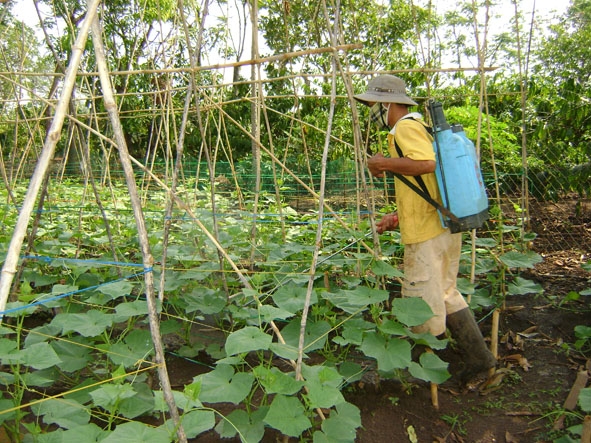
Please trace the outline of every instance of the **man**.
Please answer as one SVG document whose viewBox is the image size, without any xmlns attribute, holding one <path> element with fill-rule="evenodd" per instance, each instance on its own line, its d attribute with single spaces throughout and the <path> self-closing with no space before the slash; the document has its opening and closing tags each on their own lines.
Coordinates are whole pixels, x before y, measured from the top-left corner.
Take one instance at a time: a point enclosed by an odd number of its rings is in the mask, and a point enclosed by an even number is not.
<svg viewBox="0 0 591 443">
<path fill-rule="evenodd" d="M 421 297 L 431 308 L 434 314 L 430 320 L 414 329 L 416 333 L 429 332 L 437 337 L 449 329 L 461 352 L 464 366 L 459 376 L 461 384 L 467 383 L 480 373 L 496 366 L 496 360 L 488 349 L 471 311 L 464 298 L 457 289 L 456 284 L 462 242 L 461 233 L 453 234 L 442 225 L 437 210 L 415 191 L 396 177 L 395 181 L 397 213 L 385 215 L 376 225 L 379 234 L 400 226 L 401 240 L 404 245 L 404 279 L 401 293 L 405 297 Z M 427 130 L 420 113 L 409 113 L 409 107 L 418 104 L 407 95 L 405 82 L 394 75 L 380 75 L 370 80 L 365 93 L 353 97 L 361 103 L 371 107 L 371 118 L 379 125 L 390 130 L 388 137 L 389 158 L 379 153 L 368 159 L 368 169 L 373 176 L 380 177 L 389 172 L 403 175 L 428 191 L 430 196 L 441 202 L 435 172 L 436 163 L 432 137 Z"/>
</svg>

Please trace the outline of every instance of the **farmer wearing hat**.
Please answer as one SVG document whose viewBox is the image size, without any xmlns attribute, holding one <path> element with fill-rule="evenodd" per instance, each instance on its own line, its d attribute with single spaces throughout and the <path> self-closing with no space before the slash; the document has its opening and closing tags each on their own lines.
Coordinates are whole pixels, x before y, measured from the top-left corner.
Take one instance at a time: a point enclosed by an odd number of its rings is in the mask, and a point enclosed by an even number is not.
<svg viewBox="0 0 591 443">
<path fill-rule="evenodd" d="M 400 180 L 395 177 L 397 212 L 386 215 L 376 224 L 378 234 L 400 227 L 401 240 L 404 245 L 404 279 L 401 293 L 405 297 L 421 297 L 432 309 L 434 316 L 424 324 L 413 329 L 416 333 L 429 332 L 435 336 L 443 335 L 448 328 L 462 354 L 463 369 L 458 375 L 461 383 L 466 384 L 479 374 L 495 366 L 497 361 L 488 349 L 471 311 L 456 285 L 462 239 L 460 233 L 453 234 L 443 226 L 436 209 L 416 192 Z M 373 176 L 380 177 L 389 172 L 400 174 L 415 182 L 441 203 L 435 172 L 436 165 L 433 139 L 419 113 L 409 113 L 409 107 L 418 104 L 407 95 L 404 80 L 392 75 L 380 75 L 370 80 L 365 93 L 353 96 L 358 102 L 370 107 L 370 119 L 383 129 L 388 129 L 388 148 L 390 156 L 386 157 L 379 153 L 368 159 L 368 169 Z"/>
</svg>

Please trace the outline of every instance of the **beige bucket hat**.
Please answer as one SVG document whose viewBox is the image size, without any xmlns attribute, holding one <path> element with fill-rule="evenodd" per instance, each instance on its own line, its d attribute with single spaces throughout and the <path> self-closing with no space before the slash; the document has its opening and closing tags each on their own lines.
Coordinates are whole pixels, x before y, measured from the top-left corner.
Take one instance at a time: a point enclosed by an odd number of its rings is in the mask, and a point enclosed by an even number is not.
<svg viewBox="0 0 591 443">
<path fill-rule="evenodd" d="M 364 105 L 367 105 L 378 102 L 383 103 L 394 103 L 410 105 L 419 105 L 406 94 L 406 85 L 403 80 L 395 76 L 387 74 L 383 74 L 373 78 L 368 83 L 366 93 L 355 95 L 354 98 Z"/>
</svg>

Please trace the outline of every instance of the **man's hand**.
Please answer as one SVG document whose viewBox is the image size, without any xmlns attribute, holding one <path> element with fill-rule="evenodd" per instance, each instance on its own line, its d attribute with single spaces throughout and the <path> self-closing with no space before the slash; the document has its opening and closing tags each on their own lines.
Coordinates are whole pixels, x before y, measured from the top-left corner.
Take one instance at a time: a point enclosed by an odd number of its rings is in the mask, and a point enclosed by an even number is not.
<svg viewBox="0 0 591 443">
<path fill-rule="evenodd" d="M 397 213 L 395 211 L 394 213 L 388 214 L 382 217 L 380 221 L 376 223 L 376 228 L 378 233 L 381 234 L 386 231 L 395 230 L 398 226 L 399 222 Z"/>
<path fill-rule="evenodd" d="M 384 164 L 383 164 L 386 159 L 381 153 L 378 153 L 368 159 L 367 162 L 368 168 L 371 174 L 375 177 L 379 178 L 383 177 L 384 173 Z"/>
</svg>

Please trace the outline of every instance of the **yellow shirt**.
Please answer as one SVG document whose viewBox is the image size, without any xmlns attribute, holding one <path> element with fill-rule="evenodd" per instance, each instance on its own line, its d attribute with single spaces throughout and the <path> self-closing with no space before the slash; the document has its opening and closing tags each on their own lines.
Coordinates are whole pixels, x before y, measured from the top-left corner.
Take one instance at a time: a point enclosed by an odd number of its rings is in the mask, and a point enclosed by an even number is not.
<svg viewBox="0 0 591 443">
<path fill-rule="evenodd" d="M 396 177 L 395 181 L 397 206 L 402 243 L 409 244 L 422 242 L 434 238 L 444 232 L 446 228 L 442 226 L 437 210 L 422 197 Z M 400 120 L 388 136 L 388 149 L 391 157 L 399 157 L 394 143 L 395 139 L 405 157 L 415 160 L 435 160 L 435 154 L 432 143 L 433 139 L 426 130 L 423 124 L 409 118 Z M 421 175 L 431 197 L 437 201 L 441 202 L 435 173 Z M 416 178 L 408 176 L 409 181 L 416 183 Z"/>
</svg>

